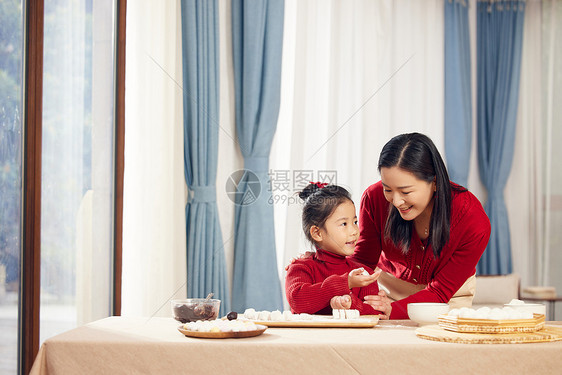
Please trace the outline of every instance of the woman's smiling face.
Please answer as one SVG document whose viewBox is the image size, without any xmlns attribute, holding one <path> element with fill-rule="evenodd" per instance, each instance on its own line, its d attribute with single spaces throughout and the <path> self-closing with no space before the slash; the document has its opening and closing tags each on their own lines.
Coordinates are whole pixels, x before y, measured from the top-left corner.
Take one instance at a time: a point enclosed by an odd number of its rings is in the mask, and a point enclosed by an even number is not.
<svg viewBox="0 0 562 375">
<path fill-rule="evenodd" d="M 396 207 L 401 216 L 405 220 L 410 221 L 422 216 L 429 218 L 433 207 L 432 202 L 436 185 L 434 181 L 429 183 L 423 180 L 419 179 L 412 173 L 398 167 L 392 167 L 390 168 L 381 168 L 380 172 L 386 200 Z"/>
</svg>

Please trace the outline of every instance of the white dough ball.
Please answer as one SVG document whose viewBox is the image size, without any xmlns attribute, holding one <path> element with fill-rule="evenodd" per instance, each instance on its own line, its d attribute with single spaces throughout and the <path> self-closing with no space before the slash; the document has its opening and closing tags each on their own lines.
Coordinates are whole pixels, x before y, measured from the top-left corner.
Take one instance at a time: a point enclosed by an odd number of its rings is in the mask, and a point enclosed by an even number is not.
<svg viewBox="0 0 562 375">
<path fill-rule="evenodd" d="M 271 313 L 268 311 L 260 311 L 258 314 L 257 320 L 263 321 L 267 321 L 271 319 L 270 318 Z"/>
<path fill-rule="evenodd" d="M 524 301 L 517 299 L 513 299 L 507 304 L 514 305 L 524 305 L 525 303 Z"/>
<path fill-rule="evenodd" d="M 476 310 L 477 313 L 484 314 L 487 316 L 490 313 L 491 309 L 490 307 L 485 306 L 483 307 L 482 307 Z"/>
<path fill-rule="evenodd" d="M 270 316 L 270 320 L 275 321 L 282 321 L 283 319 L 283 314 L 278 310 L 274 310 L 276 311 L 271 312 Z"/>
<path fill-rule="evenodd" d="M 488 319 L 488 314 L 484 312 L 475 311 L 474 319 Z"/>
<path fill-rule="evenodd" d="M 283 312 L 283 317 L 285 321 L 292 321 L 293 319 L 293 315 L 291 311 L 286 310 L 284 311 Z"/>
<path fill-rule="evenodd" d="M 459 316 L 460 310 L 455 308 L 456 309 L 451 309 L 448 313 L 449 316 Z"/>
<path fill-rule="evenodd" d="M 523 315 L 521 311 L 513 310 L 512 312 L 508 312 L 508 314 L 512 316 L 512 319 L 523 319 Z"/>
<path fill-rule="evenodd" d="M 249 319 L 253 319 L 252 320 L 257 318 L 257 315 L 255 309 L 251 308 L 249 308 L 245 310 L 244 314 L 243 314 L 245 318 Z"/>
<path fill-rule="evenodd" d="M 459 316 L 461 318 L 474 318 L 476 314 L 476 311 L 472 309 L 463 307 L 463 308 L 460 309 Z"/>
<path fill-rule="evenodd" d="M 515 310 L 511 307 L 507 306 L 506 306 L 502 309 L 505 311 L 509 313 L 514 312 L 512 311 L 517 311 Z"/>
<path fill-rule="evenodd" d="M 504 320 L 508 319 L 508 312 L 498 308 L 493 308 L 489 315 L 489 319 L 498 320 Z"/>
</svg>

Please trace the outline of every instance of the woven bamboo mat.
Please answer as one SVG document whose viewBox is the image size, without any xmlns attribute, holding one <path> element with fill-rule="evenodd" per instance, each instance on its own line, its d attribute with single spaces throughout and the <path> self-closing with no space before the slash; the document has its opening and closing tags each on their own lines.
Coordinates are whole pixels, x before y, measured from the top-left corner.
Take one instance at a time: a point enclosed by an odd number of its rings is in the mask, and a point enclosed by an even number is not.
<svg viewBox="0 0 562 375">
<path fill-rule="evenodd" d="M 421 338 L 429 340 L 455 343 L 478 344 L 502 344 L 525 343 L 547 342 L 556 341 L 562 341 L 562 327 L 558 326 L 550 326 L 546 325 L 544 329 L 534 332 L 493 333 L 469 333 L 448 331 L 436 325 L 429 325 L 420 327 L 416 329 L 416 335 Z"/>
</svg>

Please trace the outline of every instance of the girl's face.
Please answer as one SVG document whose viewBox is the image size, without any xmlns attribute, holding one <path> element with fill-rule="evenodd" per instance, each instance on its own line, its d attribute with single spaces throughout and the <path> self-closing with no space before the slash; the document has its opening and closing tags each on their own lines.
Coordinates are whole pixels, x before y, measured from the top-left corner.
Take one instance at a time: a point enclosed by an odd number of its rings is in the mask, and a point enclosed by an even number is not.
<svg viewBox="0 0 562 375">
<path fill-rule="evenodd" d="M 398 167 L 393 167 L 389 168 L 381 168 L 381 178 L 384 189 L 384 194 L 387 201 L 397 208 L 402 218 L 409 221 L 418 218 L 430 219 L 433 207 L 433 197 L 436 190 L 436 186 L 435 181 L 429 183 L 423 180 L 419 179 L 412 173 Z"/>
<path fill-rule="evenodd" d="M 311 234 L 318 247 L 322 249 L 338 255 L 347 256 L 352 255 L 355 249 L 355 245 L 359 236 L 359 232 L 357 222 L 357 218 L 353 202 L 347 200 L 340 204 L 328 218 L 322 228 L 315 226 L 311 227 Z"/>
</svg>

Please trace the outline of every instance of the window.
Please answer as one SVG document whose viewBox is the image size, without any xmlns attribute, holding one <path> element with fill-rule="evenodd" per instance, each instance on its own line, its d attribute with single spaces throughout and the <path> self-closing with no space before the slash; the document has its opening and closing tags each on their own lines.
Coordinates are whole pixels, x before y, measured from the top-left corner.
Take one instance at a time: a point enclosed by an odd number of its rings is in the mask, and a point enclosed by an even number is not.
<svg viewBox="0 0 562 375">
<path fill-rule="evenodd" d="M 0 354 L 0 375 L 16 373 L 17 368 L 19 287 L 21 240 L 22 140 L 22 123 L 21 119 L 22 103 L 22 32 L 23 28 L 22 15 L 22 8 L 19 0 L 0 0 Z"/>
<path fill-rule="evenodd" d="M 42 134 L 41 215 L 41 274 L 40 341 L 82 324 L 111 315 L 113 234 L 114 138 L 114 61 L 115 5 L 113 0 L 100 1 L 46 0 L 44 10 L 43 95 Z"/>
<path fill-rule="evenodd" d="M 126 1 L 107 0 L 40 0 L 34 1 L 0 0 L 0 354 L 0 375 L 29 372 L 40 343 L 51 336 L 79 325 L 120 312 L 120 245 L 115 245 L 114 234 L 120 239 L 122 171 L 122 151 L 123 115 L 116 122 L 115 97 L 116 87 L 123 98 L 124 71 L 116 70 L 117 10 L 122 24 L 119 30 L 120 39 L 124 40 Z M 124 58 L 124 46 L 119 48 L 120 59 Z M 118 248 L 116 262 L 114 267 L 114 248 Z"/>
</svg>

